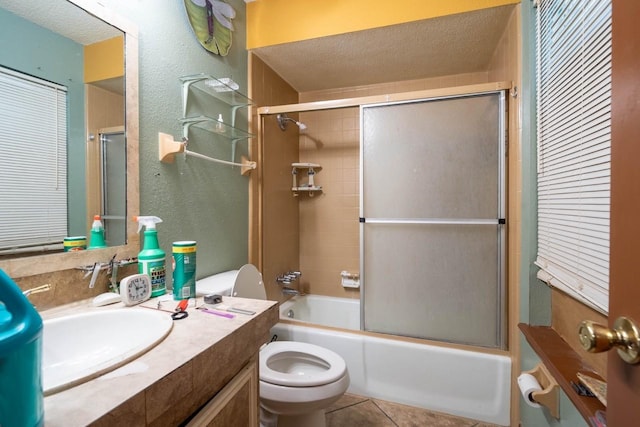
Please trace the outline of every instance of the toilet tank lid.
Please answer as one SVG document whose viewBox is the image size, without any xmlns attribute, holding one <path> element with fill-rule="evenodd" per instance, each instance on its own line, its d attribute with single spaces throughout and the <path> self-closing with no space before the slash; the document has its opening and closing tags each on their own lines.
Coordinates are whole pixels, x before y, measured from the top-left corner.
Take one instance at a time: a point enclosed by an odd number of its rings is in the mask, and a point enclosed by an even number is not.
<svg viewBox="0 0 640 427">
<path fill-rule="evenodd" d="M 230 270 L 200 279 L 196 281 L 196 296 L 202 296 L 210 294 L 215 294 L 229 296 L 230 295 L 235 283 L 239 270 Z"/>
</svg>

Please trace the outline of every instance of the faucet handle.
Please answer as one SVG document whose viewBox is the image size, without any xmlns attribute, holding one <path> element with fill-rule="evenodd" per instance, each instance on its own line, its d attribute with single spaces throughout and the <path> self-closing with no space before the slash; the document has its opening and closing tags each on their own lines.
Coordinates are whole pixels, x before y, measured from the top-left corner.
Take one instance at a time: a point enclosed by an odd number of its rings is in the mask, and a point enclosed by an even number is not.
<svg viewBox="0 0 640 427">
<path fill-rule="evenodd" d="M 290 271 L 286 273 L 285 273 L 284 277 L 288 280 L 291 281 L 295 281 L 299 279 L 301 275 L 302 274 L 298 271 Z"/>
<path fill-rule="evenodd" d="M 281 284 L 286 285 L 290 284 L 290 278 L 286 275 L 281 275 L 276 277 L 276 282 L 280 283 Z"/>
<path fill-rule="evenodd" d="M 48 291 L 52 288 L 50 284 L 45 284 L 40 286 L 23 291 L 23 295 L 27 297 L 32 294 L 40 293 Z"/>
</svg>

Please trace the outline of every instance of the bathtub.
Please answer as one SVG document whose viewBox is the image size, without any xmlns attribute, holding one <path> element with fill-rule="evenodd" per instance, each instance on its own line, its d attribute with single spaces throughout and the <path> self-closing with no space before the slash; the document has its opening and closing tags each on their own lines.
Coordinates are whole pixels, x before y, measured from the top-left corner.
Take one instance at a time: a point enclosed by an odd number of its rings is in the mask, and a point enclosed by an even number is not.
<svg viewBox="0 0 640 427">
<path fill-rule="evenodd" d="M 359 329 L 359 300 L 311 295 L 295 297 L 280 305 L 280 319 L 296 321 L 294 323 L 280 322 L 273 327 L 272 332 L 278 336 L 278 340 L 289 340 L 312 343 L 333 350 L 345 359 L 351 380 L 349 393 L 371 397 L 504 426 L 510 425 L 510 386 L 511 362 L 509 356 L 464 350 L 457 348 L 411 342 L 375 336 L 344 330 L 338 331 L 314 327 L 312 323 L 335 327 Z"/>
</svg>

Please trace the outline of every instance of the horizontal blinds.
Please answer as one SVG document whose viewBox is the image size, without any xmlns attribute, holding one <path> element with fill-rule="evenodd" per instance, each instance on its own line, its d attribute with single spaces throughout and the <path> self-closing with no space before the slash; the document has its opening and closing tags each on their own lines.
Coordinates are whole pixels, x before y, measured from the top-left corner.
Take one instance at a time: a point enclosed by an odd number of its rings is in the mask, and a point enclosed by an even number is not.
<svg viewBox="0 0 640 427">
<path fill-rule="evenodd" d="M 604 313 L 608 311 L 609 255 L 611 57 L 611 0 L 539 0 L 537 12 L 537 85 L 538 177 L 538 254 L 536 263 L 541 269 L 538 277 Z"/>
<path fill-rule="evenodd" d="M 0 164 L 0 250 L 48 245 L 62 242 L 67 233 L 67 160 L 66 155 L 67 133 L 67 88 L 0 67 Z"/>
</svg>

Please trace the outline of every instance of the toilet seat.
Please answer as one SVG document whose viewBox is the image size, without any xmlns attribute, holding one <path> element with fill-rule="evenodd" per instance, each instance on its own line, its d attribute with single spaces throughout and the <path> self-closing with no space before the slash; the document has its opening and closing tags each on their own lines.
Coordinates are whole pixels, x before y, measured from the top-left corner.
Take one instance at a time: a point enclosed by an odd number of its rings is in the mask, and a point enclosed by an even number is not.
<svg viewBox="0 0 640 427">
<path fill-rule="evenodd" d="M 259 364 L 260 380 L 271 384 L 290 387 L 308 387 L 319 386 L 336 382 L 346 375 L 347 370 L 345 361 L 337 354 L 330 350 L 313 344 L 289 341 L 272 342 L 260 351 Z M 291 371 L 285 372 L 274 369 L 268 365 L 273 365 L 284 359 L 297 360 L 301 363 L 289 365 Z M 311 369 L 302 369 L 301 364 L 309 364 Z"/>
</svg>

